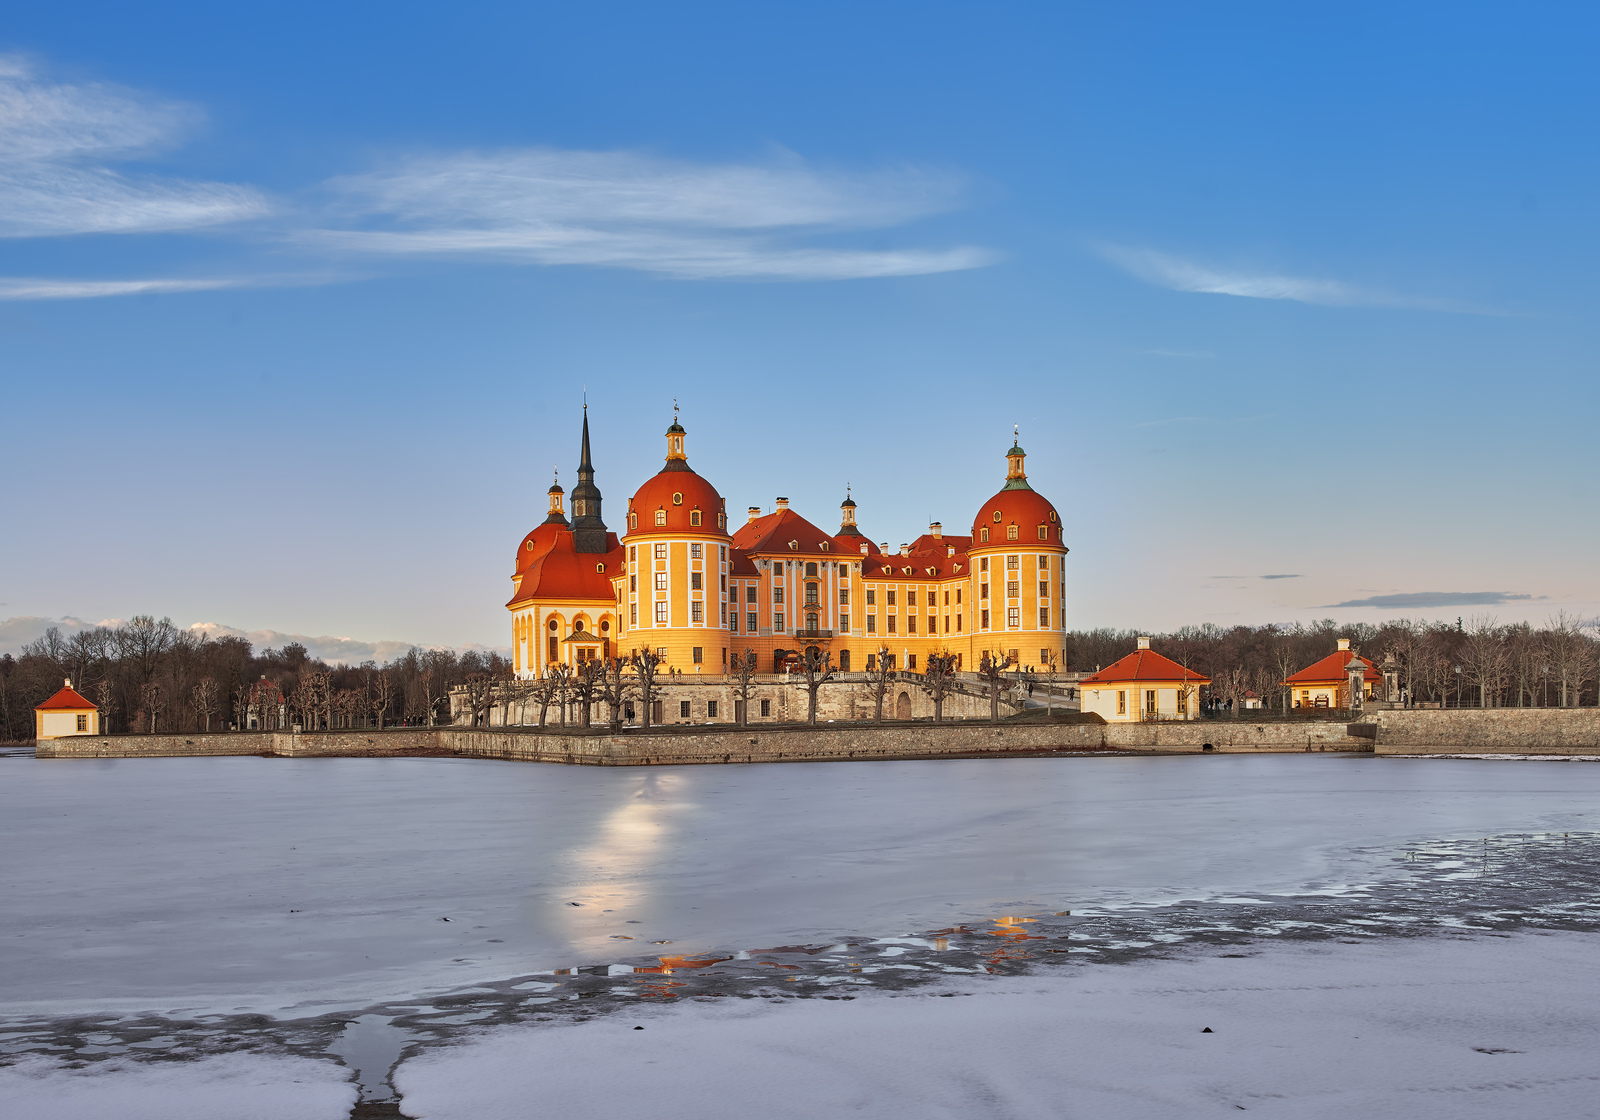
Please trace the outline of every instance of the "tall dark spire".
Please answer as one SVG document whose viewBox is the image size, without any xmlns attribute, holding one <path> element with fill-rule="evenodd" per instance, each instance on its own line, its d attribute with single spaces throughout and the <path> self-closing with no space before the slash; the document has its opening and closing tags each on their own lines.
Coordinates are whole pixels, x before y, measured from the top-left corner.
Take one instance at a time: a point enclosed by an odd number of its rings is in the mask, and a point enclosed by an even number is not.
<svg viewBox="0 0 1600 1120">
<path fill-rule="evenodd" d="M 571 493 L 575 552 L 581 553 L 606 553 L 607 549 L 607 530 L 601 516 L 602 495 L 594 481 L 594 470 L 591 459 L 586 403 L 583 412 L 581 458 L 577 472 L 578 480 Z"/>
</svg>

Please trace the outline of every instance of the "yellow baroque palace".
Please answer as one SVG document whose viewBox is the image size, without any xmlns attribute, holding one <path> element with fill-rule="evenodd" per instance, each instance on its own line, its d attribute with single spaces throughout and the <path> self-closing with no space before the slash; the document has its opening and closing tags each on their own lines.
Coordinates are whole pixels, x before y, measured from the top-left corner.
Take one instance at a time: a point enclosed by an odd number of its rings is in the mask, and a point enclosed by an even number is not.
<svg viewBox="0 0 1600 1120">
<path fill-rule="evenodd" d="M 688 466 L 685 431 L 676 421 L 668 428 L 666 464 L 629 499 L 621 538 L 603 522 L 584 412 L 581 458 L 568 521 L 562 487 L 552 484 L 548 516 L 518 546 L 511 601 L 513 664 L 520 677 L 536 677 L 548 667 L 655 648 L 678 673 L 721 675 L 731 660 L 752 649 L 761 672 L 779 672 L 814 648 L 844 672 L 867 669 L 886 648 L 896 667 L 916 670 L 930 653 L 955 653 L 960 668 L 975 669 L 986 650 L 1033 669 L 1060 659 L 1066 623 L 1064 531 L 1056 508 L 1028 485 L 1021 446 L 1008 449 L 1005 485 L 976 512 L 969 535 L 944 534 L 940 523 L 894 554 L 870 542 L 856 524 L 856 504 L 846 496 L 839 530 L 829 534 L 797 514 L 782 497 L 769 514 L 751 506 L 746 522 L 734 529 L 718 490 Z"/>
</svg>

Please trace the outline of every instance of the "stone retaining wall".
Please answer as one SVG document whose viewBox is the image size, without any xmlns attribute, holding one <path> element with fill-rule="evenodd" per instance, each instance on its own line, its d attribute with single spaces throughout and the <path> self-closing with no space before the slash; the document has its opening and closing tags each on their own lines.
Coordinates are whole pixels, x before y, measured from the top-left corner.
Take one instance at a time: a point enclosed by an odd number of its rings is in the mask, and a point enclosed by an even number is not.
<svg viewBox="0 0 1600 1120">
<path fill-rule="evenodd" d="M 1600 708 L 1501 708 L 1433 710 L 1401 709 L 1374 712 L 1372 718 L 1377 728 L 1376 751 L 1380 754 L 1481 753 L 1566 754 L 1600 754 Z"/>
<path fill-rule="evenodd" d="M 77 737 L 40 742 L 38 757 L 145 757 L 197 755 L 260 755 L 302 757 L 449 754 L 473 757 L 595 765 L 632 765 L 966 757 L 1112 750 L 1187 753 L 1211 749 L 1226 752 L 1371 751 L 1372 740 L 1351 735 L 1346 724 L 1231 724 L 1194 722 L 1109 725 L 1087 723 L 1053 724 L 922 723 L 863 726 L 712 728 L 612 735 L 542 733 L 536 730 L 447 728 L 344 731 L 302 734 L 267 732 L 154 736 Z"/>
</svg>

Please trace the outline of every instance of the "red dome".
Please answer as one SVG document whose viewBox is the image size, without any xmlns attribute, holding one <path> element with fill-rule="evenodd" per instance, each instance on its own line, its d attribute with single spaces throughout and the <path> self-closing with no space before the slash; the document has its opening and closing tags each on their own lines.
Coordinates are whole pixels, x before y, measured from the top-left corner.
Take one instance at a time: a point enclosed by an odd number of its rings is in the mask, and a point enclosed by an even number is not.
<svg viewBox="0 0 1600 1120">
<path fill-rule="evenodd" d="M 987 547 L 1030 545 L 1064 546 L 1062 526 L 1055 506 L 1031 488 L 1020 487 L 1003 489 L 982 505 L 973 523 L 971 545 L 972 550 L 981 550 Z M 1010 538 L 1008 528 L 1014 524 L 1018 530 L 1015 539 Z M 1041 538 L 1038 531 L 1042 525 L 1045 529 L 1045 536 Z M 986 529 L 989 535 L 986 541 L 983 536 Z"/>
<path fill-rule="evenodd" d="M 723 511 L 723 499 L 712 485 L 687 467 L 667 468 L 644 483 L 630 500 L 626 535 L 630 537 L 662 533 L 681 535 L 700 534 L 728 537 L 726 526 L 718 523 Z M 664 524 L 657 522 L 657 511 L 665 513 Z M 692 523 L 695 512 L 700 514 L 698 526 Z"/>
</svg>

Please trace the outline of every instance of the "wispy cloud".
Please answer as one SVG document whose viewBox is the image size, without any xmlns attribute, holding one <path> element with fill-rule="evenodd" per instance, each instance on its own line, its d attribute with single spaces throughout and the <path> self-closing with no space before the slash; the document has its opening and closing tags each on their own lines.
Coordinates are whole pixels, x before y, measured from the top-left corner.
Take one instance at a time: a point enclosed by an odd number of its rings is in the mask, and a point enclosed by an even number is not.
<svg viewBox="0 0 1600 1120">
<path fill-rule="evenodd" d="M 1373 607 L 1387 609 L 1475 606 L 1490 606 L 1535 599 L 1533 595 L 1492 591 L 1470 592 L 1440 592 L 1436 591 L 1377 595 L 1366 598 L 1325 605 L 1326 609 Z"/>
<path fill-rule="evenodd" d="M 98 84 L 78 85 L 53 83 L 38 77 L 30 63 L 16 56 L 0 56 L 0 237 L 32 237 L 88 233 L 173 231 L 203 227 L 259 216 L 269 209 L 263 194 L 248 186 L 121 174 L 106 165 L 172 143 L 200 118 L 193 108 Z"/>
<path fill-rule="evenodd" d="M 867 173 L 821 171 L 791 156 L 766 164 L 702 164 L 635 153 L 535 149 L 413 158 L 381 171 L 332 180 L 340 223 L 299 235 L 303 242 L 341 251 L 396 256 L 456 256 L 544 265 L 585 265 L 631 269 L 685 278 L 822 280 L 911 275 L 981 267 L 997 258 L 989 250 L 973 247 L 867 249 L 796 244 L 796 238 L 893 227 L 962 205 L 966 186 L 958 176 L 909 168 Z"/>
<path fill-rule="evenodd" d="M 1362 306 L 1495 315 L 1503 312 L 1452 301 L 1404 295 L 1328 279 L 1290 276 L 1269 272 L 1230 270 L 1205 265 L 1151 249 L 1103 244 L 1096 249 L 1107 260 L 1132 275 L 1151 284 L 1178 291 L 1227 295 L 1249 298 L 1293 301 L 1316 305 L 1352 307 Z"/>
<path fill-rule="evenodd" d="M 1267 580 L 1274 580 L 1298 578 L 1302 578 L 1301 574 L 1281 573 L 1276 574 L 1263 574 L 1259 578 Z"/>
<path fill-rule="evenodd" d="M 222 279 L 61 280 L 17 278 L 0 278 L 0 300 L 16 301 L 97 298 L 113 296 L 198 291 L 246 286 L 247 281 Z"/>
</svg>

